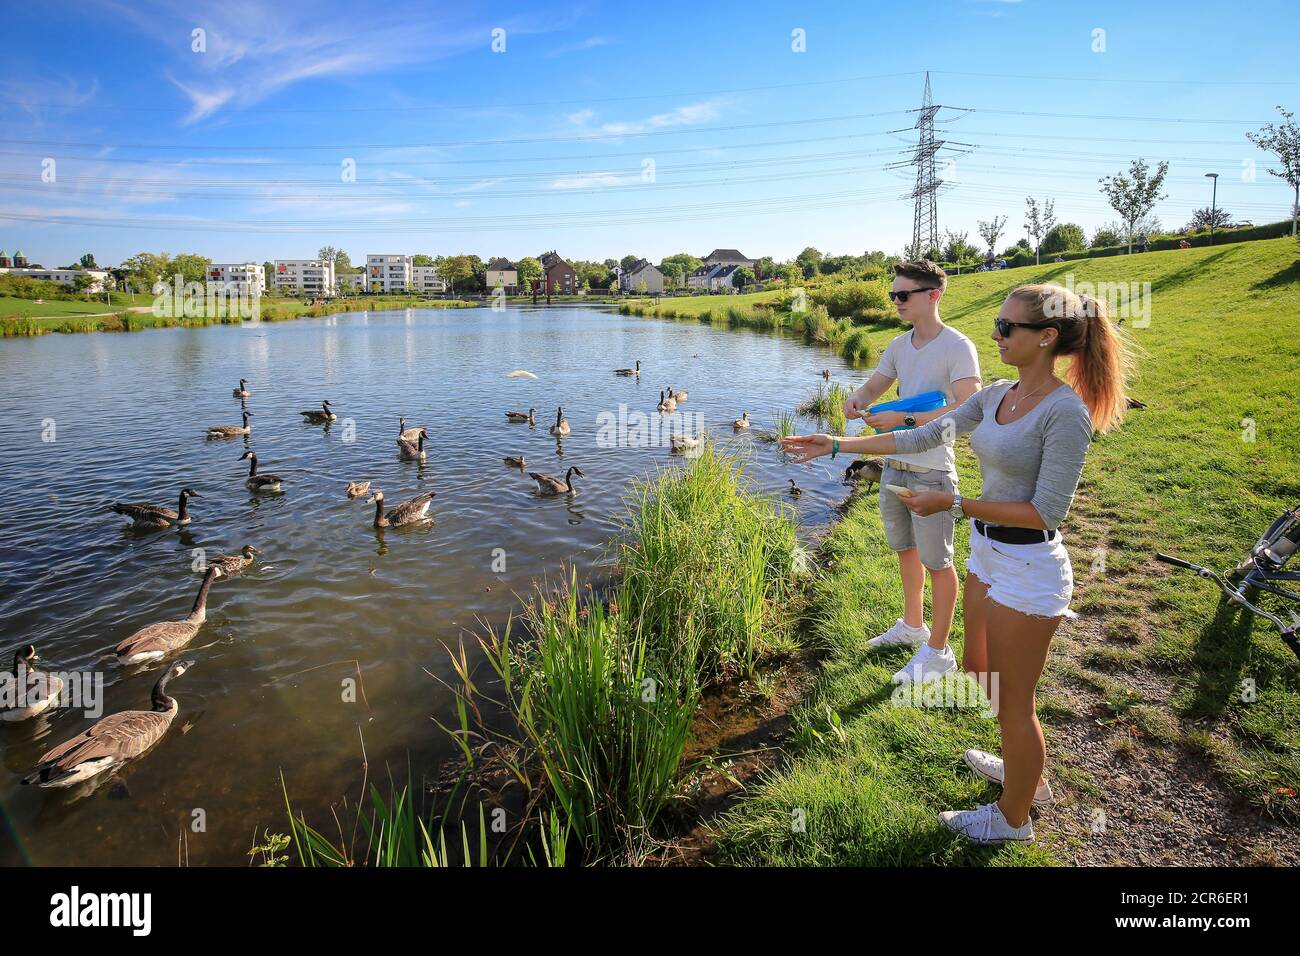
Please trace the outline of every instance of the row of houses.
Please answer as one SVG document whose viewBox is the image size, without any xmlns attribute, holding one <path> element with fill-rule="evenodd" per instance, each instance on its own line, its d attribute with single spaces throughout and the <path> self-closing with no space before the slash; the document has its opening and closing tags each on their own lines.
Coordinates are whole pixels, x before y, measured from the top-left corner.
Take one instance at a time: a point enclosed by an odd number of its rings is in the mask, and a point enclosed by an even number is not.
<svg viewBox="0 0 1300 956">
<path fill-rule="evenodd" d="M 749 259 L 735 249 L 715 249 L 703 260 L 703 264 L 686 277 L 687 288 L 717 292 L 733 289 L 734 274 L 742 267 L 753 270 L 757 260 Z M 661 294 L 665 289 L 665 277 L 661 271 L 647 260 L 642 259 L 619 271 L 619 290 L 628 293 Z"/>
<path fill-rule="evenodd" d="M 39 265 L 32 265 L 21 251 L 15 251 L 13 256 L 7 255 L 4 251 L 0 251 L 0 273 L 40 281 L 47 281 L 69 286 L 76 286 L 79 278 L 85 277 L 85 291 L 92 293 L 103 292 L 111 277 L 108 270 L 93 268 L 48 269 Z"/>
<path fill-rule="evenodd" d="M 367 254 L 365 267 L 357 272 L 339 273 L 332 261 L 324 259 L 278 259 L 273 261 L 271 283 L 277 292 L 318 297 L 359 292 L 431 295 L 445 293 L 447 285 L 434 265 L 414 265 L 414 256 L 398 254 Z M 76 286 L 78 276 L 86 276 L 88 292 L 104 291 L 111 279 L 108 269 L 50 269 L 30 265 L 20 250 L 11 257 L 0 251 L 0 273 Z M 715 249 L 686 280 L 687 288 L 717 292 L 731 290 L 737 268 L 754 268 L 755 262 L 734 249 Z M 246 296 L 260 296 L 268 290 L 264 267 L 256 262 L 214 263 L 207 268 L 207 282 Z M 573 295 L 578 291 L 578 277 L 574 267 L 552 250 L 538 257 L 543 271 L 537 291 L 550 295 Z M 665 275 L 649 261 L 642 258 L 625 269 L 616 268 L 617 287 L 621 292 L 659 294 L 665 291 Z M 487 264 L 485 278 L 488 291 L 501 289 L 509 295 L 530 293 L 520 283 L 517 264 L 505 258 L 494 258 Z"/>
</svg>

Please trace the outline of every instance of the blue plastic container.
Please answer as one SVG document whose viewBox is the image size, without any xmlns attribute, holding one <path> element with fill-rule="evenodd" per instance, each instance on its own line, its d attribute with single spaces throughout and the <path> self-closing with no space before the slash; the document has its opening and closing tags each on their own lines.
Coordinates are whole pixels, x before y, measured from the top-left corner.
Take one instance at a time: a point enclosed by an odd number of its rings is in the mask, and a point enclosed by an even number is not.
<svg viewBox="0 0 1300 956">
<path fill-rule="evenodd" d="M 868 408 L 871 413 L 888 411 L 909 412 L 913 413 L 933 411 L 946 406 L 947 402 L 945 392 L 934 390 L 890 402 L 875 405 Z M 889 431 L 906 430 L 909 426 L 901 425 Z M 876 433 L 880 434 L 882 430 L 876 429 Z"/>
</svg>

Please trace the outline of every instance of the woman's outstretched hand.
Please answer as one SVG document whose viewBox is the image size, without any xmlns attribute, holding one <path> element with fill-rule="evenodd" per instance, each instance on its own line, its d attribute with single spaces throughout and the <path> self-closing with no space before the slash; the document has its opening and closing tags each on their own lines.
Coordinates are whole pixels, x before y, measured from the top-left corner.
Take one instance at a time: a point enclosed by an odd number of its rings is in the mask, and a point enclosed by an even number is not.
<svg viewBox="0 0 1300 956">
<path fill-rule="evenodd" d="M 796 455 L 795 463 L 805 463 L 819 457 L 830 453 L 832 449 L 832 436 L 825 434 L 815 434 L 803 436 L 792 436 L 781 439 L 782 450 Z"/>
</svg>

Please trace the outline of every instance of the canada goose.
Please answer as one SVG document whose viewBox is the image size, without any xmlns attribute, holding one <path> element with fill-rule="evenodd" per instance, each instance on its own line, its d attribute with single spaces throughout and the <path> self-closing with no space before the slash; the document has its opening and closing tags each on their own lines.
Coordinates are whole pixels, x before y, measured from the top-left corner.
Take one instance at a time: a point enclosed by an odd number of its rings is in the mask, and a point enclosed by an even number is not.
<svg viewBox="0 0 1300 956">
<path fill-rule="evenodd" d="M 180 491 L 178 508 L 176 511 L 143 503 L 116 503 L 110 506 L 112 512 L 132 518 L 135 529 L 161 529 L 176 525 L 188 525 L 191 520 L 187 507 L 188 498 L 200 497 L 193 489 L 185 488 Z"/>
<path fill-rule="evenodd" d="M 829 381 L 831 377 L 830 369 L 823 369 L 822 376 L 824 381 Z"/>
<path fill-rule="evenodd" d="M 323 400 L 321 410 L 304 410 L 300 412 L 306 423 L 315 424 L 322 424 L 331 422 L 337 420 L 337 415 L 331 411 L 331 402 L 328 400 Z"/>
<path fill-rule="evenodd" d="M 535 418 L 536 408 L 530 408 L 527 413 L 515 411 L 508 411 L 504 414 L 509 422 L 528 422 L 530 425 L 535 424 Z"/>
<path fill-rule="evenodd" d="M 250 459 L 249 473 L 245 483 L 248 488 L 254 492 L 265 491 L 281 491 L 282 477 L 268 474 L 258 474 L 258 457 L 253 451 L 249 450 L 242 455 L 239 460 Z"/>
<path fill-rule="evenodd" d="M 146 626 L 120 642 L 114 650 L 119 661 L 124 664 L 133 664 L 158 659 L 189 644 L 196 635 L 206 619 L 206 606 L 211 585 L 223 572 L 214 564 L 209 564 L 188 618 L 181 621 L 161 622 Z"/>
<path fill-rule="evenodd" d="M 640 376 L 640 363 L 638 359 L 635 364 L 635 368 L 621 368 L 614 370 L 614 374 L 621 376 Z"/>
<path fill-rule="evenodd" d="M 733 421 L 733 428 L 738 431 L 750 428 L 751 424 L 750 420 L 748 418 L 747 412 L 743 412 L 741 418 Z"/>
<path fill-rule="evenodd" d="M 676 434 L 670 436 L 670 449 L 671 453 L 678 454 L 685 453 L 696 450 L 702 446 L 702 438 Z"/>
<path fill-rule="evenodd" d="M 368 493 L 371 485 L 370 481 L 352 482 L 347 485 L 346 489 L 346 493 L 349 498 L 354 498 L 359 497 Z"/>
<path fill-rule="evenodd" d="M 1131 397 L 1126 397 L 1127 408 L 1132 409 L 1144 409 L 1148 406 L 1143 402 L 1130 396 Z"/>
<path fill-rule="evenodd" d="M 36 717 L 56 704 L 65 682 L 60 677 L 38 671 L 33 665 L 38 659 L 34 645 L 29 644 L 15 651 L 13 669 L 15 685 L 13 702 L 0 708 L 0 720 L 15 722 Z"/>
<path fill-rule="evenodd" d="M 250 397 L 250 393 L 246 386 L 247 384 L 246 380 L 242 378 L 239 381 L 239 386 L 233 390 L 234 397 L 242 398 L 246 398 Z"/>
<path fill-rule="evenodd" d="M 419 436 L 420 432 L 424 430 L 424 426 L 419 426 L 407 428 L 405 424 L 406 420 L 404 417 L 399 417 L 399 438 L 404 439 L 409 442 L 415 443 Z"/>
<path fill-rule="evenodd" d="M 415 523 L 428 519 L 428 511 L 435 492 L 426 492 L 396 506 L 385 514 L 384 507 L 384 492 L 376 491 L 366 502 L 375 502 L 376 508 L 374 523 L 375 528 L 398 527 Z"/>
<path fill-rule="evenodd" d="M 239 554 L 219 556 L 208 563 L 208 567 L 215 567 L 218 571 L 218 577 L 232 577 L 240 574 L 243 570 L 254 562 L 254 556 L 261 553 L 259 549 L 251 545 L 244 545 Z"/>
<path fill-rule="evenodd" d="M 399 456 L 405 460 L 415 460 L 424 461 L 427 457 L 424 447 L 427 431 L 421 427 L 418 433 L 416 441 L 412 442 L 402 437 L 398 437 Z"/>
<path fill-rule="evenodd" d="M 576 466 L 571 466 L 562 480 L 548 474 L 535 472 L 528 472 L 529 476 L 537 483 L 538 494 L 542 496 L 554 496 L 569 493 L 576 493 L 576 489 L 572 484 L 571 480 L 574 475 L 585 477 L 584 473 Z"/>
<path fill-rule="evenodd" d="M 570 426 L 567 420 L 563 418 L 563 411 L 561 407 L 557 409 L 556 423 L 549 430 L 551 434 L 560 437 L 569 435 L 571 430 Z"/>
<path fill-rule="evenodd" d="M 789 479 L 790 488 L 789 493 L 791 497 L 798 498 L 803 494 L 803 490 L 796 485 L 794 479 Z"/>
<path fill-rule="evenodd" d="M 230 425 L 224 426 L 214 426 L 207 429 L 207 438 L 212 439 L 230 438 L 250 434 L 252 430 L 248 419 L 255 414 L 245 409 L 242 414 L 243 422 L 242 427 Z"/>
<path fill-rule="evenodd" d="M 161 677 L 152 690 L 152 709 L 145 711 L 124 711 L 105 717 L 83 732 L 44 754 L 35 767 L 21 782 L 26 785 L 35 783 L 42 787 L 64 787 L 79 783 L 141 756 L 162 738 L 172 723 L 178 710 L 178 702 L 166 694 L 166 687 L 170 681 L 186 672 L 194 661 L 175 662 Z"/>
<path fill-rule="evenodd" d="M 507 465 L 513 468 L 517 468 L 521 470 L 525 467 L 526 463 L 525 456 L 505 456 L 502 461 Z"/>
<path fill-rule="evenodd" d="M 688 398 L 688 392 L 684 391 L 674 391 L 673 387 L 669 385 L 668 394 L 675 402 L 680 403 L 685 402 Z"/>
<path fill-rule="evenodd" d="M 845 480 L 850 482 L 854 481 L 865 480 L 869 487 L 874 484 L 879 484 L 881 480 L 885 463 L 881 458 L 867 458 L 853 461 L 845 468 Z"/>
<path fill-rule="evenodd" d="M 670 413 L 675 411 L 677 403 L 672 397 L 665 397 L 665 393 L 661 390 L 660 397 L 660 401 L 657 407 L 660 412 Z"/>
</svg>

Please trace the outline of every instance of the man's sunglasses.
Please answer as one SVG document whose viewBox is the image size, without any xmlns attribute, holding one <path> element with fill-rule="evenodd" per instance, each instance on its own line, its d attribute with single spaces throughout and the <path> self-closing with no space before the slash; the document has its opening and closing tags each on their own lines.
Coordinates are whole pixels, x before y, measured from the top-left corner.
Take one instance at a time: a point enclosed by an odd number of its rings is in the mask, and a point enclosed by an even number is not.
<svg viewBox="0 0 1300 956">
<path fill-rule="evenodd" d="M 927 293 L 935 290 L 933 286 L 929 288 L 923 288 L 903 290 L 896 292 L 891 290 L 888 294 L 891 302 L 899 302 L 906 303 L 911 295 L 917 293 Z"/>
<path fill-rule="evenodd" d="M 995 321 L 995 328 L 999 336 L 1003 338 L 1008 338 L 1016 328 L 1021 328 L 1039 330 L 1057 327 L 1055 322 L 1033 323 L 1012 323 L 998 317 Z"/>
</svg>

